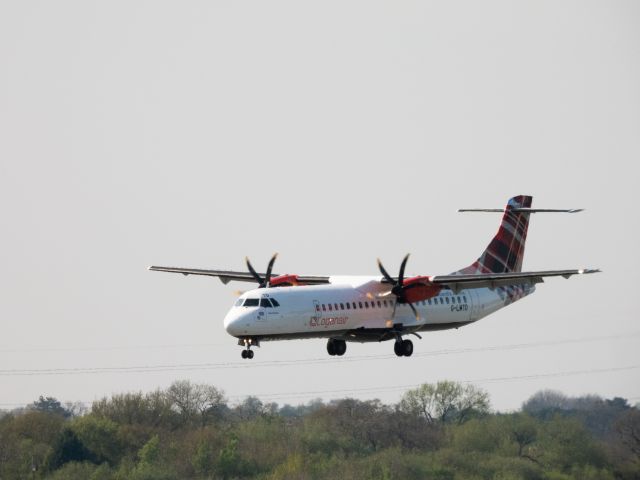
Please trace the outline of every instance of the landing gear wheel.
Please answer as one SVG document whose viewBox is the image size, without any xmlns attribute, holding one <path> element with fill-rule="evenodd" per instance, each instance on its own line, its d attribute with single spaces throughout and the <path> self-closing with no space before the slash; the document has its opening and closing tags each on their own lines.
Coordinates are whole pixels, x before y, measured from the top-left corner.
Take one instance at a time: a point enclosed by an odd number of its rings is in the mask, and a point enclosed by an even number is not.
<svg viewBox="0 0 640 480">
<path fill-rule="evenodd" d="M 403 340 L 398 338 L 394 345 L 394 352 L 398 357 L 404 356 L 408 357 L 412 355 L 413 351 L 413 345 L 412 341 L 407 339 Z"/>
<path fill-rule="evenodd" d="M 409 357 L 412 355 L 413 351 L 413 344 L 411 340 L 407 339 L 406 339 L 401 342 L 402 347 L 402 354 L 405 356 Z"/>
<path fill-rule="evenodd" d="M 336 347 L 335 343 L 333 339 L 329 339 L 327 342 L 327 351 L 329 355 L 334 356 L 337 354 Z"/>
<path fill-rule="evenodd" d="M 346 342 L 343 340 L 334 340 L 334 347 L 336 354 L 336 355 L 341 356 L 345 354 L 347 347 Z"/>
<path fill-rule="evenodd" d="M 247 350 L 247 358 L 249 359 L 253 359 L 254 355 L 254 352 L 251 350 Z"/>
<path fill-rule="evenodd" d="M 248 350 L 242 350 L 241 355 L 243 359 L 247 359 L 248 357 L 248 352 L 251 352 Z"/>
</svg>

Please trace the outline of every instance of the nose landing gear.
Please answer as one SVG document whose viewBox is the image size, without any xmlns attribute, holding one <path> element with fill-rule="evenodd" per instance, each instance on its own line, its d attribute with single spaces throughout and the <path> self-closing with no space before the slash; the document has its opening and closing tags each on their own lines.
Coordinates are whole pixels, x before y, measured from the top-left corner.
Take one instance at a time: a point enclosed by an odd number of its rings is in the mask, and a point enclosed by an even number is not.
<svg viewBox="0 0 640 480">
<path fill-rule="evenodd" d="M 238 340 L 238 344 L 245 347 L 240 354 L 243 359 L 253 359 L 255 353 L 251 349 L 252 346 L 259 346 L 259 340 L 251 338 L 241 338 Z"/>
<path fill-rule="evenodd" d="M 248 348 L 244 350 L 242 350 L 241 355 L 243 359 L 252 359 L 254 356 L 254 352 Z"/>
</svg>

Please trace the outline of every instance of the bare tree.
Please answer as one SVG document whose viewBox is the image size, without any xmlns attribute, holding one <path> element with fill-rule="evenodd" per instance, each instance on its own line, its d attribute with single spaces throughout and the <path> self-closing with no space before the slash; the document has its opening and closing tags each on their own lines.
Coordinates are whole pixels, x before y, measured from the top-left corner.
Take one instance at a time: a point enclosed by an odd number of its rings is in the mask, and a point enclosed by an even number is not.
<svg viewBox="0 0 640 480">
<path fill-rule="evenodd" d="M 168 388 L 166 393 L 174 408 L 178 410 L 185 424 L 193 422 L 198 415 L 200 418 L 200 424 L 203 428 L 215 410 L 225 404 L 224 392 L 211 385 L 201 384 L 194 384 L 187 380 L 176 381 Z"/>
<path fill-rule="evenodd" d="M 473 415 L 486 414 L 489 410 L 489 398 L 486 392 L 472 385 L 464 386 L 460 383 L 449 381 L 442 381 L 435 384 L 423 384 L 415 389 L 407 390 L 400 402 L 399 407 L 401 411 L 421 417 L 430 424 L 437 420 L 443 423 L 455 420 L 459 423 L 463 423 Z"/>
</svg>

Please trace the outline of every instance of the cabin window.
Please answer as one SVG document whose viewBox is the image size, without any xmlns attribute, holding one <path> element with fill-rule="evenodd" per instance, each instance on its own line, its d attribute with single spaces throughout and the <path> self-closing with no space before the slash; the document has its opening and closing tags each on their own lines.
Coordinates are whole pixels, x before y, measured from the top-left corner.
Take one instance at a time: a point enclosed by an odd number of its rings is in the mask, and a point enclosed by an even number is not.
<svg viewBox="0 0 640 480">
<path fill-rule="evenodd" d="M 464 302 L 467 303 L 467 299 L 466 296 L 463 296 Z"/>
<path fill-rule="evenodd" d="M 255 298 L 250 298 L 246 299 L 243 305 L 245 307 L 254 307 L 259 305 L 259 299 Z"/>
<path fill-rule="evenodd" d="M 369 304 L 366 300 L 364 303 L 365 303 L 365 308 L 367 309 L 369 308 Z"/>
<path fill-rule="evenodd" d="M 346 309 L 344 307 L 344 304 L 342 303 L 340 303 L 340 309 L 342 310 Z"/>
<path fill-rule="evenodd" d="M 328 304 L 329 311 L 332 311 L 333 309 L 332 304 Z"/>
<path fill-rule="evenodd" d="M 430 306 L 431 304 L 431 299 L 428 299 L 427 302 Z"/>
<path fill-rule="evenodd" d="M 361 309 L 363 308 L 363 303 L 362 302 L 358 302 L 360 310 Z"/>
<path fill-rule="evenodd" d="M 338 303 L 335 303 L 334 305 L 336 312 L 338 309 Z"/>
<path fill-rule="evenodd" d="M 322 310 L 325 311 L 326 311 L 326 308 L 325 304 L 322 304 Z"/>
<path fill-rule="evenodd" d="M 354 310 L 357 309 L 356 303 L 354 302 L 352 302 L 352 306 Z"/>
<path fill-rule="evenodd" d="M 456 302 L 456 297 L 452 297 L 452 298 L 451 300 L 454 305 Z"/>
<path fill-rule="evenodd" d="M 449 297 L 446 297 L 445 300 L 447 304 L 451 303 L 449 301 Z"/>
<path fill-rule="evenodd" d="M 377 304 L 379 308 L 382 308 L 381 300 L 380 302 L 378 299 Z"/>
<path fill-rule="evenodd" d="M 320 311 L 320 307 L 317 303 L 315 306 L 315 310 L 319 312 Z"/>
</svg>

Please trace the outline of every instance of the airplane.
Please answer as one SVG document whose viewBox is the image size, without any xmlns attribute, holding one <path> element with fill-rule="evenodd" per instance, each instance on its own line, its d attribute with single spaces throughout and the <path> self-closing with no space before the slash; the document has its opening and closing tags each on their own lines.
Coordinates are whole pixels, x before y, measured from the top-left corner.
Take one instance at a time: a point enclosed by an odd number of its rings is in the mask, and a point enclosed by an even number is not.
<svg viewBox="0 0 640 480">
<path fill-rule="evenodd" d="M 421 339 L 420 333 L 457 328 L 473 323 L 533 293 L 537 285 L 549 277 L 570 277 L 574 275 L 597 273 L 599 269 L 552 270 L 522 272 L 522 265 L 529 220 L 532 213 L 578 213 L 582 209 L 533 209 L 531 196 L 520 195 L 510 199 L 504 209 L 460 209 L 459 212 L 495 212 L 504 213 L 497 233 L 478 259 L 470 265 L 448 275 L 424 276 L 404 276 L 409 253 L 402 259 L 397 277 L 390 275 L 378 258 L 377 263 L 381 276 L 348 276 L 275 274 L 273 268 L 277 253 L 270 259 L 265 273 L 258 273 L 246 257 L 247 272 L 150 266 L 148 270 L 218 277 L 224 284 L 233 281 L 257 283 L 257 288 L 242 293 L 224 318 L 224 328 L 243 348 L 241 355 L 243 359 L 253 359 L 253 347 L 259 347 L 262 341 L 316 338 L 327 338 L 326 348 L 329 355 L 340 356 L 345 354 L 348 342 L 378 342 L 394 340 L 394 352 L 399 357 L 411 357 L 414 343 L 406 336 L 412 335 Z"/>
</svg>

